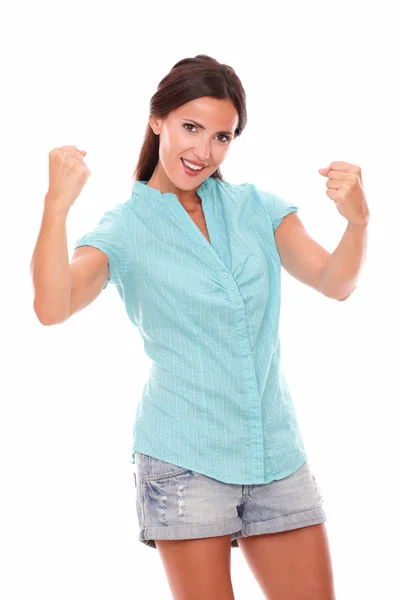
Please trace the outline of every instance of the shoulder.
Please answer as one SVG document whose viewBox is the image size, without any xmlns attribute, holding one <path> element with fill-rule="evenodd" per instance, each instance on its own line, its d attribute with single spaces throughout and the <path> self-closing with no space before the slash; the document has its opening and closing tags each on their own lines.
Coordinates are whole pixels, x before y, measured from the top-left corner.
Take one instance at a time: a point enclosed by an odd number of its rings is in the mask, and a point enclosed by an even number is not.
<svg viewBox="0 0 400 600">
<path fill-rule="evenodd" d="M 216 180 L 214 189 L 218 191 L 223 201 L 227 204 L 231 203 L 237 210 L 243 211 L 257 213 L 261 216 L 266 214 L 270 215 L 274 211 L 273 207 L 280 203 L 282 199 L 276 194 L 270 191 L 258 188 L 255 184 L 247 182 L 237 184 L 226 181 Z"/>
<path fill-rule="evenodd" d="M 105 226 L 116 235 L 127 228 L 128 224 L 128 202 L 115 204 L 104 213 L 101 218 L 99 225 Z"/>
<path fill-rule="evenodd" d="M 266 211 L 271 222 L 274 232 L 284 217 L 293 212 L 297 212 L 299 210 L 299 206 L 294 201 L 270 190 L 262 189 L 253 184 L 249 184 L 249 188 L 251 189 L 251 196 L 256 204 Z"/>
<path fill-rule="evenodd" d="M 252 200 L 257 204 L 267 206 L 281 198 L 276 194 L 267 190 L 261 189 L 252 183 L 246 182 L 237 184 L 223 180 L 214 179 L 214 189 L 219 191 L 223 195 L 227 197 L 232 197 Z"/>
<path fill-rule="evenodd" d="M 142 204 L 140 194 L 132 190 L 131 196 L 125 201 L 114 204 L 108 211 L 104 213 L 103 218 L 105 218 L 114 225 L 116 229 L 129 230 L 132 226 L 135 215 L 138 211 L 138 207 Z"/>
<path fill-rule="evenodd" d="M 274 232 L 285 216 L 293 212 L 297 212 L 299 209 L 298 205 L 289 199 L 285 199 L 280 195 L 270 190 L 262 189 L 253 183 L 248 183 L 234 184 L 229 182 L 217 180 L 217 185 L 225 199 L 231 199 L 234 205 L 244 214 L 250 214 L 266 220 L 271 223 Z"/>
<path fill-rule="evenodd" d="M 240 201 L 244 201 L 253 195 L 252 184 L 246 183 L 240 183 L 236 184 L 225 180 L 221 180 L 216 178 L 209 178 L 213 180 L 212 185 L 212 190 L 220 196 L 224 200 L 228 202 L 232 200 L 236 204 L 240 203 Z"/>
</svg>

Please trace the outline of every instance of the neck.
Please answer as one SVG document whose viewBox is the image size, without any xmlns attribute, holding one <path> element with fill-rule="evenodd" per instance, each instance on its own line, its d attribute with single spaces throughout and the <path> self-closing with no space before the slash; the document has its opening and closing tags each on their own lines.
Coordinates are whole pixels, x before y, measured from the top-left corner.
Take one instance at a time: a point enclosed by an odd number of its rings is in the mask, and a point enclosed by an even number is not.
<svg viewBox="0 0 400 600">
<path fill-rule="evenodd" d="M 160 171 L 157 165 L 150 179 L 147 183 L 147 186 L 157 189 L 162 193 L 174 193 L 180 202 L 189 213 L 197 212 L 201 206 L 201 200 L 195 190 L 187 190 L 189 191 L 182 190 L 173 185 L 165 173 Z"/>
</svg>

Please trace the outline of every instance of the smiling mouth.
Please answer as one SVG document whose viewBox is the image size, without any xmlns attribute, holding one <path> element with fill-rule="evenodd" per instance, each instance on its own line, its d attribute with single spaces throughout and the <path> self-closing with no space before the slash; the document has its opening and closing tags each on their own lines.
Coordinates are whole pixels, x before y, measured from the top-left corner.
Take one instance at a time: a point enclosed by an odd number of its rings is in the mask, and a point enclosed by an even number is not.
<svg viewBox="0 0 400 600">
<path fill-rule="evenodd" d="M 183 158 L 181 158 L 181 161 L 184 167 L 185 167 L 189 170 L 194 173 L 199 173 L 206 168 L 205 166 L 200 168 L 193 169 L 190 167 L 185 163 Z"/>
</svg>

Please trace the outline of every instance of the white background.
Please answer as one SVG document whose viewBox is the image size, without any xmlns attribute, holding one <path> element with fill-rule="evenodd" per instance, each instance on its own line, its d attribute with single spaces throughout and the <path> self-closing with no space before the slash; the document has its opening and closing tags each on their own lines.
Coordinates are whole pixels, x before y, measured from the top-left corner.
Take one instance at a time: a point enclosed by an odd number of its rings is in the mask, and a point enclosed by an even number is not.
<svg viewBox="0 0 400 600">
<path fill-rule="evenodd" d="M 77 237 L 92 229 L 105 211 L 129 199 L 135 167 L 148 118 L 148 103 L 160 80 L 179 59 L 204 52 L 234 67 L 247 93 L 248 125 L 220 168 L 225 179 L 233 183 L 251 182 L 299 205 L 298 215 L 312 237 L 332 253 L 347 225 L 326 193 L 325 179 L 317 170 L 338 159 L 361 166 L 370 215 L 367 258 L 356 291 L 343 304 L 327 298 L 282 272 L 281 342 L 284 369 L 302 428 L 309 460 L 323 496 L 338 600 L 398 597 L 398 471 L 399 338 L 398 284 L 399 158 L 398 25 L 394 2 L 255 2 L 147 3 L 123 2 L 39 1 L 10 3 L 2 19 L 1 165 L 2 355 L 0 435 L 1 465 L 1 596 L 8 600 L 38 597 L 45 599 L 171 598 L 159 553 L 139 542 L 131 452 L 133 419 L 150 364 L 143 350 L 140 335 L 129 321 L 116 289 L 111 284 L 90 306 L 61 325 L 43 327 L 33 312 L 33 291 L 29 265 L 39 229 L 48 181 L 48 153 L 53 147 L 70 144 L 87 151 L 85 159 L 92 174 L 68 216 L 67 231 L 70 253 Z M 240 550 L 232 549 L 232 577 L 236 598 L 263 598 Z"/>
</svg>

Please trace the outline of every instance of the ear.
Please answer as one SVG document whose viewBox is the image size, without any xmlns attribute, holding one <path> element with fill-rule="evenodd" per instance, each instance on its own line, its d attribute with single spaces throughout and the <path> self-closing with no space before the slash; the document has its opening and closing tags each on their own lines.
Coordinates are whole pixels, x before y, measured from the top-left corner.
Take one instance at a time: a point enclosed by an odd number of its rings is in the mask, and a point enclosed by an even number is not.
<svg viewBox="0 0 400 600">
<path fill-rule="evenodd" d="M 150 115 L 149 118 L 149 123 L 154 133 L 154 134 L 159 135 L 161 130 L 162 123 L 162 119 L 160 119 L 153 116 L 155 115 Z"/>
</svg>

